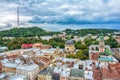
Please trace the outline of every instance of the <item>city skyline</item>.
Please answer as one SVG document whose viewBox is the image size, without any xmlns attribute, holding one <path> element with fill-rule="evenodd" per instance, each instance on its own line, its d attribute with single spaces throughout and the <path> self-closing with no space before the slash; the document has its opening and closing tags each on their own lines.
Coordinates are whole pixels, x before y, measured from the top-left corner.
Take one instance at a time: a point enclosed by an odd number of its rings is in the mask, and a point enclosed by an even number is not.
<svg viewBox="0 0 120 80">
<path fill-rule="evenodd" d="M 38 26 L 44 29 L 49 30 L 57 31 L 67 29 L 65 28 L 78 29 L 88 28 L 103 29 L 116 29 L 120 30 L 120 13 L 120 9 L 119 0 L 53 0 L 55 1 L 49 0 L 26 0 L 28 1 L 21 0 L 15 1 L 17 0 L 1 0 L 0 7 L 1 14 L 0 17 L 1 18 L 0 23 L 0 29 L 2 30 L 16 27 L 17 25 L 17 6 L 19 6 L 20 20 L 20 27 L 30 26 Z"/>
</svg>

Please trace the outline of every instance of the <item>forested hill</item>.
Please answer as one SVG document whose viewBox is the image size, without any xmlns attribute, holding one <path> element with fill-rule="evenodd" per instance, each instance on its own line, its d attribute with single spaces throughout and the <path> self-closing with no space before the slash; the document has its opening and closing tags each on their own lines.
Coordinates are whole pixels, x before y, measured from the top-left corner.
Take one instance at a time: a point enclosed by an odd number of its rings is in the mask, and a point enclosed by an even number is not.
<svg viewBox="0 0 120 80">
<path fill-rule="evenodd" d="M 51 35 L 60 33 L 61 32 L 57 32 L 47 31 L 41 28 L 37 27 L 29 27 L 27 28 L 13 28 L 8 30 L 0 31 L 0 37 L 31 37 L 36 36 L 47 35 Z M 104 29 L 82 29 L 78 30 L 80 29 L 76 30 L 67 29 L 63 31 L 65 32 L 69 35 L 73 34 L 72 35 L 84 36 L 88 34 L 96 35 L 97 34 L 102 33 L 106 34 L 107 33 L 112 33 L 116 31 L 118 31 L 118 30 Z"/>
<path fill-rule="evenodd" d="M 51 32 L 41 29 L 43 28 L 35 27 L 29 27 L 27 28 L 13 28 L 8 30 L 0 31 L 0 36 L 3 37 L 7 36 L 8 37 L 22 37 L 20 36 L 25 37 L 29 37 L 36 36 L 47 35 L 51 35 L 59 33 L 57 32 Z"/>
<path fill-rule="evenodd" d="M 106 34 L 107 33 L 113 33 L 118 31 L 120 30 L 116 30 L 106 29 L 80 29 L 76 30 L 66 29 L 67 30 L 63 30 L 69 35 L 72 34 L 73 35 L 84 36 L 88 34 L 96 35 L 97 34 L 102 33 Z"/>
</svg>

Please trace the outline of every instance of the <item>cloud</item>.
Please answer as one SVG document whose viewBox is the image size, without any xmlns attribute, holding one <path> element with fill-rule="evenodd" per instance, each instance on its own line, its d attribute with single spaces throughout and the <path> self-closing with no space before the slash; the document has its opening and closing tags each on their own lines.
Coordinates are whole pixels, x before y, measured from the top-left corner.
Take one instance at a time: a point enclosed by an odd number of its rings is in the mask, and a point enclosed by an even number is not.
<svg viewBox="0 0 120 80">
<path fill-rule="evenodd" d="M 95 18 L 94 20 L 92 19 L 93 20 L 85 19 L 80 19 L 82 18 L 78 16 L 80 15 L 70 15 L 72 16 L 67 15 L 64 15 L 60 16 L 51 16 L 53 17 L 49 16 L 50 17 L 47 16 L 43 17 L 39 16 L 35 16 L 30 20 L 27 22 L 32 23 L 43 23 L 56 24 L 60 24 L 64 25 L 75 24 L 81 25 L 86 24 L 111 24 L 120 23 L 120 19 L 118 19 L 118 18 L 113 20 L 111 19 L 108 20 L 106 19 L 101 18 L 100 16 Z"/>
<path fill-rule="evenodd" d="M 45 10 L 41 11 L 43 13 L 45 12 L 47 15 L 45 15 L 45 14 L 41 16 L 41 15 L 34 16 L 32 20 L 31 20 L 28 22 L 35 23 L 33 22 L 38 23 L 50 23 L 67 24 L 84 24 L 88 23 L 86 24 L 107 23 L 116 23 L 120 22 L 119 20 L 120 16 L 120 9 L 119 11 L 120 7 L 120 6 L 114 6 L 118 4 L 117 2 L 119 2 L 118 0 L 114 1 L 116 0 L 107 1 L 109 0 L 79 0 L 81 1 L 76 0 L 72 0 L 70 1 L 66 0 L 62 0 L 61 3 L 59 0 L 55 0 L 56 5 L 50 5 L 50 1 L 48 1 L 49 3 L 48 5 L 46 1 L 45 3 L 46 3 L 45 7 L 46 6 Z M 54 12 L 51 14 L 55 13 L 57 14 L 51 17 L 51 15 L 48 15 L 49 14 L 45 11 L 47 11 L 47 9 L 49 13 Z M 62 1 L 65 2 L 61 4 Z M 46 17 L 48 18 L 44 18 L 44 16 Z M 39 14 L 39 11 L 38 12 Z"/>
<path fill-rule="evenodd" d="M 82 26 L 88 24 L 86 25 L 95 24 L 97 27 L 97 24 L 105 24 L 105 27 L 107 23 L 109 27 L 109 24 L 118 24 L 119 26 L 120 20 L 120 4 L 119 6 L 120 0 L 18 0 L 18 3 L 17 0 L 1 0 L 0 7 L 1 16 L 0 17 L 1 18 L 0 23 L 10 23 L 14 25 L 16 24 L 16 6 L 19 5 L 20 9 L 20 18 L 21 26 L 23 26 L 27 24 L 36 25 L 44 25 L 49 26 L 48 28 L 54 27 L 53 26 L 53 25 L 57 27 L 58 29 L 62 28 L 58 26 L 66 26 L 65 28 L 72 25 L 76 27 L 82 25 Z"/>
<path fill-rule="evenodd" d="M 14 27 L 13 26 L 13 25 L 9 23 L 0 23 L 0 32 L 2 30 L 6 30 Z"/>
</svg>

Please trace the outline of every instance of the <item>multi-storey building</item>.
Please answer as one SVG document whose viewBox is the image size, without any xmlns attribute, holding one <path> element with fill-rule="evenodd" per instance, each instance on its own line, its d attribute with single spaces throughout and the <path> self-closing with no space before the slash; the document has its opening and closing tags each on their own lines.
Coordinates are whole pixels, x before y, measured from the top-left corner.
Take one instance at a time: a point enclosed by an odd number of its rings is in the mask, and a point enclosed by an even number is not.
<svg viewBox="0 0 120 80">
<path fill-rule="evenodd" d="M 12 76 L 7 80 L 29 80 L 26 75 L 18 74 L 16 74 Z"/>
<path fill-rule="evenodd" d="M 27 64 L 21 65 L 16 68 L 16 73 L 23 74 L 23 75 L 27 75 L 28 79 L 29 80 L 35 80 L 36 79 L 39 72 L 39 66 L 35 64 L 31 63 L 32 64 Z"/>
<path fill-rule="evenodd" d="M 12 63 L 4 63 L 2 66 L 2 72 L 9 72 L 16 73 L 16 67 L 19 65 Z"/>
<path fill-rule="evenodd" d="M 99 45 L 90 45 L 89 48 L 89 58 L 92 60 L 98 60 L 98 59 L 100 55 L 101 54 L 105 53 L 106 55 L 110 53 L 111 52 L 107 52 L 110 51 L 110 46 L 109 45 L 105 45 L 104 41 L 104 37 L 103 34 L 100 34 L 99 41 Z"/>
<path fill-rule="evenodd" d="M 55 68 L 49 67 L 41 71 L 38 75 L 38 80 L 54 80 L 52 79 L 53 69 Z"/>
</svg>

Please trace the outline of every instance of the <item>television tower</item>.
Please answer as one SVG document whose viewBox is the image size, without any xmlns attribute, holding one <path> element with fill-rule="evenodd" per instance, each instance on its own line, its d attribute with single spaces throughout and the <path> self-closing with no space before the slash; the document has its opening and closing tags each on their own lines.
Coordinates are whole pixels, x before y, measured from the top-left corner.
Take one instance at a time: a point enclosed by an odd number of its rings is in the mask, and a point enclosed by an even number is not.
<svg viewBox="0 0 120 80">
<path fill-rule="evenodd" d="M 19 5 L 17 5 L 17 28 L 19 28 Z"/>
</svg>

